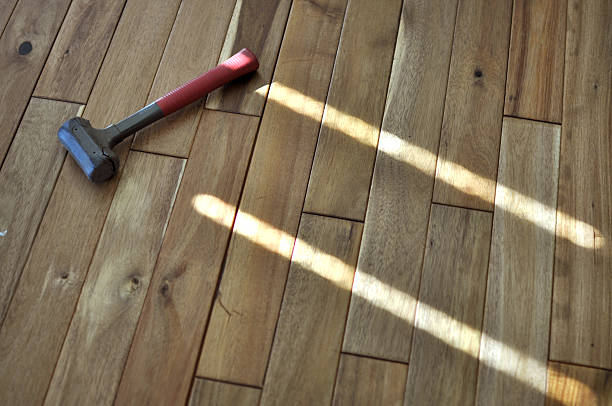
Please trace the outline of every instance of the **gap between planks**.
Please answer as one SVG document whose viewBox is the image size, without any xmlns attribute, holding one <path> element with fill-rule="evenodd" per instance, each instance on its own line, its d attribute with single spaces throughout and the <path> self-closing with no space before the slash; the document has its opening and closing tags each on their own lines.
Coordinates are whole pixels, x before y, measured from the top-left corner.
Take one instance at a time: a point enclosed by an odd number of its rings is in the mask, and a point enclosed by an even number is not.
<svg viewBox="0 0 612 406">
<path fill-rule="evenodd" d="M 115 24 L 107 46 L 101 59 L 97 70 L 96 75 L 87 95 L 86 103 L 84 105 L 86 108 L 95 85 L 97 81 L 103 65 L 109 51 L 114 38 L 118 27 L 121 20 L 124 14 L 125 9 L 128 2 L 129 1 L 125 0 L 123 6 Z"/>
<path fill-rule="evenodd" d="M 213 295 L 213 300 L 207 316 L 203 334 L 201 338 L 196 363 L 192 375 L 191 384 L 189 390 L 189 396 L 191 396 L 197 378 L 202 378 L 197 376 L 198 365 L 202 355 L 204 345 L 204 341 L 209 328 L 214 302 L 218 296 L 219 289 L 226 265 L 231 239 L 231 234 L 227 241 L 219 273 Z M 261 116 L 260 114 L 255 135 L 247 163 L 247 168 L 237 201 L 241 202 L 243 195 L 248 174 L 254 153 L 255 147 L 257 143 L 262 121 L 264 111 L 268 101 L 269 90 L 265 93 Z M 274 74 L 285 34 L 289 19 L 288 17 L 283 28 L 283 33 L 281 37 L 281 43 L 278 48 L 274 62 L 273 73 Z M 233 231 L 239 206 L 238 204 L 230 228 Z M 219 380 L 215 380 L 211 378 L 203 378 L 223 383 L 232 383 Z M 290 15 L 293 7 L 292 2 L 288 15 Z M 242 114 L 235 112 L 224 112 L 231 114 Z M 236 384 L 248 387 L 251 387 L 247 384 Z M 254 385 L 253 388 L 263 389 Z M 269 80 L 272 81 L 273 76 Z M 205 106 L 203 109 L 207 110 Z"/>
<path fill-rule="evenodd" d="M 264 111 L 268 101 L 269 92 L 276 68 L 282 45 L 293 6 L 293 0 L 289 9 L 287 19 L 284 25 L 280 43 L 277 49 L 269 85 L 268 90 L 265 94 L 263 104 L 259 118 L 255 135 L 247 163 L 246 171 L 237 202 L 242 202 L 242 200 L 247 178 L 258 139 Z M 204 345 L 204 341 L 209 327 L 215 300 L 216 300 L 224 273 L 230 245 L 231 241 L 231 234 L 227 241 L 219 273 L 213 295 L 212 303 L 208 313 L 197 356 L 197 360 L 192 374 L 191 383 L 188 394 L 188 400 L 193 391 L 197 376 L 197 371 L 200 358 L 201 360 Z M 239 205 L 238 203 L 232 222 L 231 226 L 232 234 L 234 228 Z M 226 112 L 232 114 L 240 114 L 235 112 Z"/>
<path fill-rule="evenodd" d="M 549 358 L 547 362 L 554 362 L 559 364 L 571 366 L 575 367 L 586 368 L 597 370 L 605 372 L 612 372 L 612 369 L 596 366 L 567 361 L 563 361 Z"/>
<path fill-rule="evenodd" d="M 388 362 L 406 365 L 410 364 L 406 361 L 396 360 L 379 357 L 375 356 L 362 354 L 346 351 L 341 351 L 340 354 L 350 355 L 353 356 L 357 357 L 366 358 L 379 361 Z"/>
<path fill-rule="evenodd" d="M 247 163 L 246 170 L 239 195 L 237 200 L 238 204 L 235 209 L 235 211 L 230 228 L 230 236 L 228 237 L 214 291 L 210 308 L 208 312 L 204 329 L 200 342 L 195 365 L 192 374 L 191 383 L 189 388 L 187 402 L 189 402 L 197 378 L 206 379 L 218 382 L 245 386 L 259 389 L 263 389 L 256 386 L 251 386 L 247 384 L 239 384 L 208 377 L 204 378 L 197 375 L 199 360 L 201 359 L 204 345 L 204 341 L 209 327 L 215 300 L 217 299 L 222 278 L 225 270 L 231 238 L 234 228 L 240 202 L 242 201 L 246 181 L 254 153 L 255 146 L 257 142 L 261 125 L 263 114 L 259 118 L 255 135 Z M 264 109 L 267 102 L 268 94 L 266 93 L 264 104 Z"/>
<path fill-rule="evenodd" d="M 516 119 L 529 121 L 538 123 L 556 125 L 560 125 L 563 123 L 559 122 L 549 121 L 535 119 L 517 116 L 515 115 L 508 115 L 506 114 L 502 117 L 512 118 Z"/>
<path fill-rule="evenodd" d="M 24 107 L 10 140 L 3 157 L 0 160 L 0 168 L 4 165 L 6 157 L 13 143 L 17 130 L 21 124 L 27 108 L 42 74 L 43 70 L 47 63 L 53 46 L 65 21 L 71 6 L 72 6 L 72 0 L 69 3 L 66 7 L 66 10 L 56 31 L 50 44 L 46 55 L 44 59 L 44 62 L 41 66 L 40 70 L 36 76 L 36 79 L 30 93 L 30 98 L 26 106 Z M 2 27 L 0 38 L 2 37 L 11 20 L 16 9 L 20 1 L 18 0 L 13 7 L 4 27 Z M 74 103 L 78 105 L 83 103 Z M 12 294 L 11 296 L 11 302 L 12 300 Z"/>
<path fill-rule="evenodd" d="M 82 102 L 71 100 L 57 98 L 37 95 L 37 96 L 32 95 L 30 98 L 31 99 L 33 98 L 46 100 L 53 101 L 83 105 L 81 106 L 85 106 L 87 105 L 82 103 Z"/>
<path fill-rule="evenodd" d="M 302 214 L 306 214 L 311 215 L 328 218 L 336 219 L 346 221 L 354 222 L 363 224 L 364 220 L 353 219 L 351 218 L 333 215 L 328 214 L 324 214 L 316 212 L 308 211 L 302 211 Z"/>
<path fill-rule="evenodd" d="M 347 1 L 344 6 L 342 19 L 342 23 L 340 24 L 337 44 L 331 71 L 329 77 L 329 81 L 325 95 L 324 109 L 326 108 L 327 102 L 329 97 L 338 58 L 338 51 L 340 47 L 340 43 L 343 29 L 345 25 L 348 6 L 348 0 Z M 262 384 L 265 384 L 265 380 L 268 373 L 272 351 L 274 344 L 274 338 L 277 333 L 280 316 L 280 311 L 281 311 L 289 277 L 289 270 L 291 266 L 291 259 L 287 265 L 287 277 L 284 283 L 281 298 L 281 303 L 274 327 L 274 330 L 272 336 L 272 341 L 269 347 L 266 361 L 266 365 L 264 370 Z M 296 243 L 302 220 L 303 210 L 305 206 L 307 195 L 307 186 L 303 197 L 298 221 L 290 257 L 293 258 Z M 323 120 L 324 110 L 318 125 L 315 147 L 312 156 L 308 178 L 308 182 L 312 174 L 312 170 L 314 163 L 316 151 L 316 147 L 318 143 L 323 124 Z M 286 29 L 289 23 L 289 17 L 285 26 L 285 31 L 283 34 L 283 40 L 284 40 Z M 264 111 L 268 100 L 269 90 L 266 96 L 266 102 L 264 105 Z M 292 2 L 290 13 L 292 12 L 294 3 Z M 283 46 L 282 42 L 278 54 Z M 246 177 L 242 189 L 246 184 Z M 275 66 L 275 74 L 276 72 L 276 64 Z M 227 251 L 224 261 L 228 253 Z M 236 215 L 234 219 L 235 222 Z"/>
<path fill-rule="evenodd" d="M 226 380 L 219 379 L 200 376 L 194 373 L 193 377 L 193 381 L 195 381 L 195 379 L 201 379 L 205 380 L 224 384 L 237 386 L 255 389 L 262 390 L 264 386 L 257 386 L 244 383 L 239 383 Z M 192 387 L 189 393 L 190 396 L 193 389 L 193 384 Z"/>
</svg>

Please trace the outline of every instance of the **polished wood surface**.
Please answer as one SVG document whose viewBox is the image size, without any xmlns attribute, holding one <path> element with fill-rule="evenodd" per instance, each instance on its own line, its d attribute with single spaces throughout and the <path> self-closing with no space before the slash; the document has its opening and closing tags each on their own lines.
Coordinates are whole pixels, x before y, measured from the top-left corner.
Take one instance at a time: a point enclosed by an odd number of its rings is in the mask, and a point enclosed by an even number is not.
<svg viewBox="0 0 612 406">
<path fill-rule="evenodd" d="M 492 217 L 491 213 L 439 205 L 432 205 L 419 298 L 415 319 L 415 335 L 410 357 L 405 404 L 419 404 L 460 405 L 473 404 L 476 385 L 476 371 L 478 367 L 478 353 L 486 287 L 486 280 L 491 234 Z M 424 391 L 424 387 L 437 388 L 431 391 Z"/>
<path fill-rule="evenodd" d="M 320 4 L 304 0 L 296 0 L 293 4 L 268 98 L 269 102 L 264 112 L 228 249 L 224 271 L 212 311 L 197 372 L 200 376 L 259 386 L 263 382 L 288 272 L 291 255 L 301 213 L 317 137 L 338 44 L 346 0 L 328 0 Z"/>
<path fill-rule="evenodd" d="M 110 0 L 4 0 L 0 6 L 0 404 L 307 405 L 519 404 L 524 405 L 609 405 L 611 400 L 612 340 L 612 0 Z M 116 146 L 121 163 L 117 176 L 105 184 L 91 184 L 56 139 L 57 130 L 66 119 L 79 114 L 99 128 L 113 124 L 247 46 L 259 57 L 260 70 L 227 85 Z"/>
<path fill-rule="evenodd" d="M 346 19 L 338 48 L 334 71 L 326 103 L 327 109 L 323 118 L 303 211 L 363 221 L 367 204 L 379 133 L 397 32 L 401 1 L 389 0 L 377 2 L 353 0 L 347 8 Z"/>
<path fill-rule="evenodd" d="M 564 58 L 565 47 L 566 7 L 565 0 L 534 1 L 526 0 L 516 0 L 514 4 L 505 97 L 504 114 L 512 116 L 557 123 L 561 123 L 562 117 Z"/>
<path fill-rule="evenodd" d="M 559 179 L 559 192 L 557 216 L 557 236 L 551 340 L 551 359 L 612 369 L 612 320 L 610 316 L 612 303 L 612 93 L 612 29 L 609 23 L 612 12 L 612 1 L 586 2 L 569 1 L 564 104 Z"/>
<path fill-rule="evenodd" d="M 360 223 L 314 215 L 302 214 L 282 306 L 262 396 L 262 405 L 311 404 L 329 404 L 332 396 L 344 330 L 344 322 L 346 318 L 363 225 Z"/>
<path fill-rule="evenodd" d="M 408 363 L 412 335 L 416 301 L 418 293 L 431 198 L 446 84 L 441 78 L 447 77 L 457 2 L 441 0 L 428 2 L 408 2 L 404 3 L 385 109 L 364 228 L 364 233 L 353 290 L 359 294 L 352 297 L 343 347 L 344 351 Z M 407 294 L 396 297 L 386 309 L 377 304 L 391 288 Z M 382 282 L 374 285 L 374 279 Z"/>
<path fill-rule="evenodd" d="M 494 209 L 495 183 L 499 148 L 501 123 L 504 101 L 504 89 L 512 12 L 512 0 L 459 0 L 444 112 L 433 197 L 434 202 L 490 211 Z"/>
<path fill-rule="evenodd" d="M 558 125 L 508 118 L 504 118 L 492 234 L 486 298 L 479 359 L 477 402 L 483 404 L 538 404 L 544 401 L 546 382 L 546 366 L 549 336 L 551 293 L 555 242 L 555 214 L 559 158 L 560 129 Z"/>
</svg>

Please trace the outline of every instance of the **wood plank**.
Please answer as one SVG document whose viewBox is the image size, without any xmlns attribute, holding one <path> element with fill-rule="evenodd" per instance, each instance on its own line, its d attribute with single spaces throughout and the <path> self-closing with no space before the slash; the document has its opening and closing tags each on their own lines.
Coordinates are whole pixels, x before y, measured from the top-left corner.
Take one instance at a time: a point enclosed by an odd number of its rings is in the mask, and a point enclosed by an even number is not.
<svg viewBox="0 0 612 406">
<path fill-rule="evenodd" d="M 227 86 L 209 95 L 206 104 L 207 108 L 261 116 L 267 93 L 267 87 L 270 83 L 276 62 L 291 5 L 291 0 L 238 0 L 236 4 L 219 59 L 220 63 L 245 47 L 256 53 L 260 65 L 256 73 Z"/>
<path fill-rule="evenodd" d="M 11 393 L 13 404 L 37 404 L 42 402 L 56 363 L 88 269 L 116 188 L 119 177 L 102 185 L 91 185 L 73 159 L 66 159 L 36 237 L 0 334 L 0 352 L 7 355 L 0 359 L 3 371 L 11 371 L 11 375 L 3 375 L 1 384 L 16 388 Z M 144 105 L 160 57 L 175 16 L 179 1 L 157 0 L 130 0 L 126 7 L 84 114 L 97 127 L 102 127 L 126 116 Z M 126 142 L 116 149 L 124 164 L 128 149 Z M 147 42 L 147 48 L 138 45 Z"/>
<path fill-rule="evenodd" d="M 364 0 L 352 0 L 348 5 L 321 130 L 319 137 L 304 207 L 304 211 L 359 220 L 364 220 L 382 117 L 397 33 L 402 2 L 397 0 L 387 0 L 375 2 Z"/>
<path fill-rule="evenodd" d="M 258 405 L 261 389 L 256 388 L 234 385 L 227 383 L 212 381 L 196 377 L 189 402 L 189 406 L 231 406 L 235 405 L 254 406 Z"/>
<path fill-rule="evenodd" d="M 235 0 L 209 0 L 204 8 L 200 0 L 184 0 L 180 7 L 148 98 L 149 104 L 165 94 L 217 65 L 218 56 L 221 50 L 229 22 L 231 18 Z M 203 101 L 201 100 L 188 107 L 154 124 L 141 132 L 135 137 L 133 149 L 182 157 L 188 157 L 201 115 Z"/>
<path fill-rule="evenodd" d="M 36 233 L 66 154 L 56 138 L 58 124 L 77 114 L 79 106 L 74 104 L 32 98 L 28 106 L 0 172 L 0 258 L 2 258 L 2 272 L 0 272 L 0 326 L 4 319 Z"/>
<path fill-rule="evenodd" d="M 101 1 L 74 1 L 69 9 L 34 91 L 35 96 L 86 103 L 93 86 L 113 34 L 117 25 L 126 0 Z"/>
<path fill-rule="evenodd" d="M 261 405 L 316 404 L 330 404 L 333 392 L 353 279 L 363 225 L 359 223 L 307 214 L 303 214 L 301 219 L 282 305 L 261 400 Z"/>
<path fill-rule="evenodd" d="M 292 249 L 305 194 L 325 99 L 330 81 L 346 0 L 331 0 L 315 3 L 305 0 L 296 0 L 293 5 L 265 111 L 262 120 L 230 244 L 222 281 L 213 308 L 198 369 L 199 376 L 258 386 L 262 384 L 287 276 Z"/>
<path fill-rule="evenodd" d="M 478 379 L 477 404 L 544 404 L 550 321 L 550 310 L 555 237 L 555 211 L 557 196 L 560 132 L 560 126 L 510 118 L 504 118 L 503 124 L 490 260 L 483 332 L 479 356 L 480 364 Z"/>
<path fill-rule="evenodd" d="M 504 114 L 543 121 L 561 123 L 562 113 L 564 56 L 565 50 L 565 30 L 567 5 L 565 0 L 539 0 L 535 1 L 517 0 L 514 3 L 505 97 Z"/>
<path fill-rule="evenodd" d="M 194 144 L 192 158 L 188 161 L 154 274 L 120 385 L 116 400 L 118 404 L 150 403 L 169 404 L 184 404 L 187 399 L 218 277 L 230 234 L 258 124 L 259 118 L 205 110 Z"/>
<path fill-rule="evenodd" d="M 5 0 L 0 3 L 0 34 L 3 32 L 6 26 L 18 0 Z"/>
<path fill-rule="evenodd" d="M 490 213 L 433 204 L 431 211 L 422 278 L 415 320 L 414 340 L 411 354 L 404 404 L 409 405 L 463 405 L 474 404 L 478 363 L 478 354 L 485 296 L 492 218 Z"/>
<path fill-rule="evenodd" d="M 139 317 L 166 227 L 184 164 L 184 160 L 164 156 L 133 152 L 126 164 L 125 170 L 109 213 L 64 344 L 44 404 L 112 404 Z"/>
<path fill-rule="evenodd" d="M 609 315 L 612 308 L 612 117 L 612 27 L 612 2 L 608 0 L 588 2 L 578 2 L 571 0 L 568 9 L 568 19 L 563 130 L 557 223 L 552 331 L 551 336 L 551 359 L 612 369 L 612 321 Z"/>
<path fill-rule="evenodd" d="M 434 202 L 484 210 L 493 211 L 494 207 L 495 186 L 499 149 L 511 20 L 512 0 L 467 0 L 459 2 L 442 129 L 433 198 Z"/>
<path fill-rule="evenodd" d="M 400 361 L 408 362 L 415 308 L 425 242 L 444 99 L 456 8 L 456 1 L 437 1 L 425 2 L 404 1 L 396 48 L 366 217 L 364 231 L 343 347 L 344 351 Z M 406 293 L 406 299 L 391 303 L 384 300 L 390 287 Z M 378 280 L 389 287 L 381 290 L 381 284 L 372 285 L 371 280 Z M 381 301 L 390 305 L 387 310 L 375 304 Z"/>
<path fill-rule="evenodd" d="M 340 364 L 333 402 L 334 406 L 345 405 L 389 405 L 398 406 L 402 404 L 407 372 L 407 365 L 393 362 L 368 358 L 347 354 L 341 354 Z"/>
<path fill-rule="evenodd" d="M 552 406 L 560 404 L 570 406 L 574 405 L 578 406 L 583 405 L 599 405 L 603 406 L 612 404 L 612 372 L 608 370 L 590 368 L 553 362 L 548 363 L 547 405 Z"/>
<path fill-rule="evenodd" d="M 26 108 L 35 85 L 67 10 L 71 0 L 50 0 L 45 3 L 45 7 L 41 7 L 39 0 L 21 0 L 16 6 L 0 39 L 0 107 L 0 123 L 2 130 L 0 137 L 0 163 L 4 160 L 22 116 Z"/>
</svg>

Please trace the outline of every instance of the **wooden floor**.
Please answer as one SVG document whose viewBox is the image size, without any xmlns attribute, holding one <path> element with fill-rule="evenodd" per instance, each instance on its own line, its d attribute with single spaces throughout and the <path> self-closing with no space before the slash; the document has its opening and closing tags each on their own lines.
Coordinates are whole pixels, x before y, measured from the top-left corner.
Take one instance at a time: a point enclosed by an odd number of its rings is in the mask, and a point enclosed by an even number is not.
<svg viewBox="0 0 612 406">
<path fill-rule="evenodd" d="M 67 0 L 1 0 L 0 11 L 0 405 L 186 404 L 261 405 L 612 405 L 612 0 Z M 116 122 L 244 47 L 252 49 L 260 59 L 259 71 L 137 134 L 117 148 L 122 164 L 119 175 L 104 185 L 91 185 L 56 140 L 57 128 L 79 112 L 97 128 Z"/>
</svg>

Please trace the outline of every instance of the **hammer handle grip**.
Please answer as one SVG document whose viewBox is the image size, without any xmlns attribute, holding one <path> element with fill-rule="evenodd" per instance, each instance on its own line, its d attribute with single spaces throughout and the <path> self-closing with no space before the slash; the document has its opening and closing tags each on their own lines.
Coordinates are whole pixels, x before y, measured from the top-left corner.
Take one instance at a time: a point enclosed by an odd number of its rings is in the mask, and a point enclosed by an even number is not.
<svg viewBox="0 0 612 406">
<path fill-rule="evenodd" d="M 241 76 L 254 71 L 258 69 L 259 65 L 257 58 L 249 49 L 245 48 L 240 51 L 213 69 L 188 82 L 155 101 L 162 111 L 164 116 L 166 116 L 188 105 L 204 96 L 211 91 L 216 89 Z"/>
</svg>

